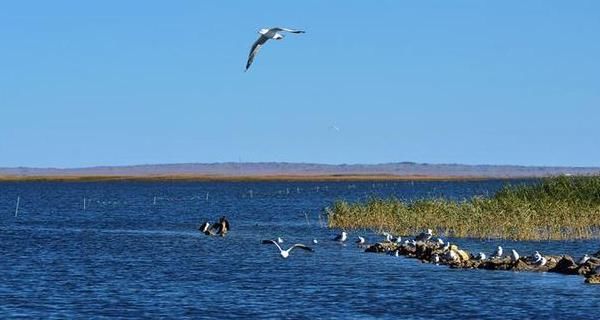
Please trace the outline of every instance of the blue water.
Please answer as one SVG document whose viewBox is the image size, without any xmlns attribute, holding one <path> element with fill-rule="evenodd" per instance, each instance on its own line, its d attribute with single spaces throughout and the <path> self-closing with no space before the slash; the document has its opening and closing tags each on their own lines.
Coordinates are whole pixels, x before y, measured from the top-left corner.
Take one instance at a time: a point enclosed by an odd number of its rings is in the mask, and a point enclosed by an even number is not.
<svg viewBox="0 0 600 320">
<path fill-rule="evenodd" d="M 358 200 L 373 196 L 394 196 L 406 200 L 441 196 L 456 199 L 493 193 L 507 181 L 479 181 L 475 182 L 275 182 L 188 182 L 0 183 L 0 318 L 53 318 L 60 319 L 89 318 L 282 318 L 303 319 L 326 318 L 350 319 L 387 318 L 419 319 L 438 318 L 588 318 L 600 310 L 600 286 L 584 285 L 582 277 L 553 274 L 450 269 L 446 267 L 424 264 L 412 259 L 365 253 L 351 244 L 343 246 L 328 240 L 338 231 L 322 227 L 318 221 L 322 209 L 336 199 Z M 470 250 L 491 252 L 499 244 L 526 254 L 538 249 L 545 254 L 570 254 L 576 256 L 599 251 L 600 241 L 532 242 L 487 241 L 454 239 L 460 246 Z M 315 252 L 293 251 L 289 259 L 281 259 L 274 246 L 260 245 L 260 239 L 284 237 L 284 246 L 297 242 L 309 244 L 316 237 Z M 230 219 L 232 230 L 227 237 L 207 237 L 196 231 L 197 226 L 206 219 L 215 220 L 223 214 Z M 379 236 L 361 230 L 350 235 L 364 234 L 372 241 L 379 240 Z M 19 213 L 15 216 L 16 197 L 20 197 Z"/>
</svg>

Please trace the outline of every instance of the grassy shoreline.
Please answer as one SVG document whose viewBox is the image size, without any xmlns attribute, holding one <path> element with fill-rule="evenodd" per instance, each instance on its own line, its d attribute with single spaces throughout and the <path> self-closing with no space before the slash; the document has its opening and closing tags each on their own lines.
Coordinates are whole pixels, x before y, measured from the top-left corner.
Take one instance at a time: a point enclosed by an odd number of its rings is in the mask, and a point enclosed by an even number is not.
<svg viewBox="0 0 600 320">
<path fill-rule="evenodd" d="M 600 238 L 600 176 L 574 177 L 561 177 L 544 178 L 540 183 L 530 185 L 508 186 L 489 198 L 477 197 L 462 201 L 453 201 L 445 199 L 423 199 L 412 202 L 404 202 L 397 199 L 373 199 L 359 203 L 351 203 L 344 201 L 337 201 L 327 209 L 329 226 L 337 228 L 387 230 L 403 235 L 414 234 L 426 228 L 431 228 L 441 235 L 454 237 L 499 238 L 518 240 L 556 240 Z"/>
</svg>

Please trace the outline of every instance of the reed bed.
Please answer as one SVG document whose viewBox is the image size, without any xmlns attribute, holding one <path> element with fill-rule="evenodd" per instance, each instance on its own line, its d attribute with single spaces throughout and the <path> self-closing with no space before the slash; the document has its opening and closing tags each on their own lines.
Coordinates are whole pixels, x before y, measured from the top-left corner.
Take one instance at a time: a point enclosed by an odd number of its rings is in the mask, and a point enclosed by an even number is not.
<svg viewBox="0 0 600 320">
<path fill-rule="evenodd" d="M 600 176 L 582 176 L 576 177 L 558 176 L 544 179 L 538 183 L 530 185 L 508 185 L 491 197 L 475 197 L 462 201 L 454 201 L 446 199 L 423 199 L 411 202 L 406 202 L 395 198 L 389 199 L 372 198 L 364 202 L 354 203 L 343 201 L 335 201 L 332 206 L 325 209 L 328 216 L 328 227 L 347 229 L 373 229 L 379 231 L 389 231 L 402 235 L 411 235 L 430 227 L 440 235 L 454 237 L 495 238 L 518 240 L 555 240 L 588 239 L 600 237 Z"/>
</svg>

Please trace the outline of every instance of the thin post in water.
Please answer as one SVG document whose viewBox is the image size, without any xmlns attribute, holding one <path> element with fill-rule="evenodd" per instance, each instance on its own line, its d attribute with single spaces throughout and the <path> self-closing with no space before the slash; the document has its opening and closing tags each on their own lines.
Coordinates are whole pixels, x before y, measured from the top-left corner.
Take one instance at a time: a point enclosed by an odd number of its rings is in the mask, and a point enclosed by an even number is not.
<svg viewBox="0 0 600 320">
<path fill-rule="evenodd" d="M 83 201 L 83 209 L 85 212 L 86 208 L 86 199 L 84 196 Z"/>
<path fill-rule="evenodd" d="M 156 196 L 154 196 L 153 199 L 153 205 L 156 205 Z"/>
<path fill-rule="evenodd" d="M 311 226 L 310 225 L 310 224 L 308 216 L 308 212 L 304 212 L 304 213 L 306 220 L 307 225 Z"/>
<path fill-rule="evenodd" d="M 18 196 L 17 199 L 15 213 L 15 217 L 17 217 L 19 209 L 20 201 L 20 196 Z"/>
</svg>

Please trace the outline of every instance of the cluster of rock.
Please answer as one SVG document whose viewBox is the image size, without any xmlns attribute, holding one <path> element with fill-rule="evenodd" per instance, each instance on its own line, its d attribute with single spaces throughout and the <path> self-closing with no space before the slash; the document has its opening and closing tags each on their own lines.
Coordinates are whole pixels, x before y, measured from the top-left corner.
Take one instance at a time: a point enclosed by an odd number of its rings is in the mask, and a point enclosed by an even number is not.
<svg viewBox="0 0 600 320">
<path fill-rule="evenodd" d="M 418 259 L 426 263 L 433 263 L 443 265 L 447 265 L 452 268 L 484 269 L 489 270 L 502 270 L 544 272 L 552 272 L 570 275 L 582 275 L 586 277 L 586 283 L 600 284 L 600 251 L 577 262 L 571 257 L 567 255 L 559 256 L 550 255 L 544 257 L 544 263 L 539 263 L 540 259 L 536 259 L 532 256 L 512 257 L 495 257 L 487 258 L 472 254 L 453 245 L 448 246 L 438 242 L 428 240 L 409 243 L 382 242 L 371 245 L 366 248 L 366 252 L 386 253 Z"/>
</svg>

